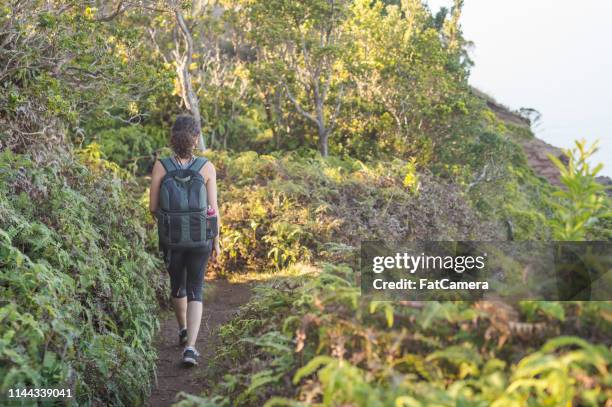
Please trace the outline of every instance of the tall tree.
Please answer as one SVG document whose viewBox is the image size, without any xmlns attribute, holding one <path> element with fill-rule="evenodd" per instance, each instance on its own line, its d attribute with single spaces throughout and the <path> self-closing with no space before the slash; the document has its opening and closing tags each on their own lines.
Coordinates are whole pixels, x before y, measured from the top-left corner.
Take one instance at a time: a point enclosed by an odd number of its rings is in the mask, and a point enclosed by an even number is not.
<svg viewBox="0 0 612 407">
<path fill-rule="evenodd" d="M 352 5 L 352 17 L 349 31 L 354 43 L 356 57 L 350 69 L 360 99 L 370 102 L 369 106 L 382 105 L 386 113 L 392 118 L 396 128 L 395 134 L 387 133 L 390 138 L 376 141 L 382 146 L 412 156 L 418 149 L 422 157 L 431 157 L 437 148 L 456 135 L 450 123 L 465 116 L 467 97 L 467 67 L 459 62 L 457 57 L 463 50 L 459 27 L 459 20 L 461 1 L 457 0 L 451 17 L 444 15 L 445 34 L 439 32 L 426 6 L 419 0 L 403 0 L 398 4 L 386 5 L 381 1 L 355 0 Z"/>
<path fill-rule="evenodd" d="M 342 101 L 344 85 L 339 74 L 341 70 L 341 55 L 346 49 L 349 39 L 344 32 L 344 26 L 348 12 L 348 0 L 311 0 L 304 2 L 298 2 L 287 0 L 254 0 L 249 7 L 249 18 L 260 62 L 264 63 L 273 72 L 270 76 L 284 93 L 299 114 L 316 126 L 319 152 L 326 157 L 329 152 L 329 138 L 335 128 Z"/>
</svg>

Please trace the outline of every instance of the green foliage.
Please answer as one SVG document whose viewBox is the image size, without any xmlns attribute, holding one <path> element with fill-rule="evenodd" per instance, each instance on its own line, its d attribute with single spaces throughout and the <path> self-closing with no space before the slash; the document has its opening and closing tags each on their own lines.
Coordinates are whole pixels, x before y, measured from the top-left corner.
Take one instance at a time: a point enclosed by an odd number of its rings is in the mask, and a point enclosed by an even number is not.
<svg viewBox="0 0 612 407">
<path fill-rule="evenodd" d="M 406 171 L 406 175 L 403 181 L 403 185 L 410 190 L 414 194 L 418 193 L 420 186 L 419 179 L 418 175 L 416 171 L 416 161 L 413 157 L 413 159 L 409 160 L 405 167 Z"/>
<path fill-rule="evenodd" d="M 6 395 L 9 388 L 71 388 L 80 404 L 134 405 L 143 401 L 148 393 L 155 361 L 151 345 L 158 322 L 153 311 L 157 307 L 156 290 L 163 288 L 158 276 L 159 261 L 147 253 L 146 229 L 142 222 L 144 209 L 134 205 L 129 182 L 120 180 L 115 167 L 96 157 L 95 151 L 83 152 L 79 158 L 58 149 L 37 164 L 32 155 L 21 155 L 3 151 L 0 156 L 0 297 L 4 299 L 0 312 L 0 356 L 3 361 L 0 371 L 0 392 Z"/>
<path fill-rule="evenodd" d="M 528 320 L 532 321 L 536 319 L 538 315 L 542 315 L 550 317 L 561 321 L 565 320 L 565 310 L 562 304 L 558 302 L 548 301 L 523 301 L 519 303 L 522 310 L 525 314 Z"/>
<path fill-rule="evenodd" d="M 576 147 L 566 152 L 568 159 L 568 163 L 564 164 L 557 157 L 549 156 L 560 172 L 560 178 L 564 188 L 555 192 L 555 196 L 561 201 L 555 205 L 556 211 L 551 223 L 554 238 L 558 240 L 577 241 L 585 240 L 599 219 L 612 217 L 609 200 L 604 194 L 605 188 L 594 179 L 603 167 L 601 163 L 593 169 L 588 161 L 597 150 L 597 142 L 590 147 L 586 147 L 586 141 L 576 141 Z"/>
<path fill-rule="evenodd" d="M 378 405 L 556 405 L 570 398 L 580 405 L 599 405 L 610 397 L 607 369 L 611 361 L 609 348 L 579 338 L 571 339 L 586 349 L 577 353 L 562 346 L 551 348 L 559 333 L 600 341 L 611 332 L 609 303 L 521 302 L 521 313 L 488 303 L 435 302 L 408 304 L 369 301 L 359 295 L 351 267 L 327 265 L 319 275 L 310 273 L 297 277 L 272 279 L 258 288 L 256 296 L 231 323 L 221 328 L 222 349 L 214 363 L 214 372 L 224 372 L 224 378 L 206 397 L 184 400 L 182 405 L 209 405 L 214 399 L 241 405 L 334 405 L 338 402 L 363 406 Z M 296 244 L 308 248 L 308 255 L 296 256 L 294 261 L 328 260 L 336 264 L 352 261 L 354 242 L 374 235 L 390 239 L 409 239 L 405 231 L 395 230 L 390 224 L 376 225 L 365 214 L 375 213 L 388 220 L 400 213 L 403 221 L 412 224 L 420 218 L 430 218 L 431 202 L 439 203 L 435 190 L 440 180 L 414 170 L 409 163 L 398 161 L 367 165 L 355 160 L 292 154 L 264 157 L 251 152 L 230 157 L 220 153 L 210 156 L 218 165 L 222 188 L 230 190 L 222 198 L 230 236 L 250 236 L 253 230 L 263 232 L 261 242 L 283 243 L 266 237 L 289 224 L 302 226 Z M 488 138 L 518 169 L 499 173 L 515 181 L 506 189 L 497 189 L 504 183 L 488 182 L 474 186 L 471 192 L 498 191 L 499 196 L 480 198 L 492 200 L 515 199 L 514 205 L 525 205 L 538 222 L 544 222 L 547 205 L 528 205 L 528 197 L 538 194 L 549 199 L 551 188 L 525 169 L 524 156 L 512 145 L 493 134 Z M 421 191 L 417 197 L 404 185 L 407 168 L 421 180 Z M 253 252 L 266 253 L 269 248 L 260 248 L 254 233 L 241 253 L 236 250 L 236 259 Z M 335 225 L 322 234 L 311 221 L 313 215 L 326 215 L 324 224 Z M 461 233 L 444 222 L 437 227 L 434 235 Z M 522 237 L 538 236 L 526 220 L 525 225 L 517 222 Z M 279 269 L 279 264 L 258 263 L 261 270 Z M 431 224 L 416 232 L 415 236 L 425 236 L 433 229 Z M 226 261 L 227 272 L 243 270 Z M 547 363 L 546 371 L 532 370 L 541 363 Z M 235 204 L 246 193 L 255 198 Z M 452 196 L 455 210 L 460 199 Z M 290 222 L 280 214 L 295 216 Z M 469 216 L 466 211 L 452 219 Z M 447 208 L 436 213 L 454 213 Z M 267 199 L 259 198 L 265 190 Z M 452 193 L 446 188 L 446 199 Z M 589 329 L 576 329 L 584 324 Z"/>
<path fill-rule="evenodd" d="M 220 273 L 303 271 L 293 278 L 276 277 L 258 287 L 256 296 L 220 333 L 222 344 L 212 367 L 219 377 L 208 397 L 184 395 L 181 406 L 280 405 L 448 406 L 563 405 L 602 405 L 612 399 L 609 369 L 612 314 L 610 303 L 521 302 L 520 313 L 483 302 L 373 303 L 360 296 L 352 266 L 359 242 L 364 239 L 413 240 L 451 240 L 550 239 L 581 239 L 610 237 L 609 202 L 593 179 L 598 172 L 586 162 L 592 150 L 579 143 L 566 166 L 558 162 L 565 188 L 552 200 L 553 188 L 530 170 L 519 143 L 534 136 L 527 128 L 501 122 L 467 86 L 470 62 L 460 28 L 461 0 L 434 16 L 421 1 L 238 0 L 206 3 L 184 9 L 196 45 L 189 70 L 200 104 L 204 130 L 219 177 L 223 253 L 214 267 Z M 144 209 L 147 197 L 129 174 L 145 174 L 153 154 L 165 146 L 172 117 L 184 108 L 173 52 L 177 48 L 174 16 L 162 1 L 146 7 L 121 3 L 114 16 L 109 4 L 89 5 L 71 1 L 25 0 L 0 8 L 0 78 L 0 298 L 0 393 L 18 386 L 72 388 L 78 396 L 77 405 L 143 405 L 153 380 L 156 295 L 161 292 L 151 219 Z M 329 135 L 332 156 L 324 159 L 312 147 Z M 74 154 L 58 148 L 72 143 L 85 148 Z"/>
<path fill-rule="evenodd" d="M 116 129 L 110 129 L 99 131 L 95 137 L 104 157 L 128 169 L 135 173 L 145 173 L 148 166 L 153 161 L 155 154 L 168 145 L 169 131 L 163 129 L 155 126 L 129 126 Z"/>
<path fill-rule="evenodd" d="M 540 405 L 571 405 L 578 399 L 584 405 L 600 405 L 604 400 L 601 393 L 600 386 L 609 389 L 612 384 L 608 370 L 612 359 L 612 352 L 604 346 L 591 344 L 579 338 L 562 336 L 550 340 L 538 351 L 522 359 L 516 366 L 505 394 L 493 403 L 493 406 L 502 406 L 514 403 L 523 404 L 528 403 L 532 400 L 538 400 Z M 579 390 L 585 375 L 596 382 L 596 387 Z M 562 350 L 568 347 L 578 347 L 574 350 Z"/>
<path fill-rule="evenodd" d="M 527 337 L 511 328 L 509 342 L 501 349 L 484 332 L 498 332 L 505 311 L 498 305 L 488 309 L 486 303 L 440 302 L 397 304 L 374 302 L 360 296 L 351 268 L 325 265 L 319 273 L 306 273 L 299 277 L 273 279 L 259 286 L 255 296 L 221 332 L 222 344 L 214 366 L 217 371 L 226 373 L 226 377 L 205 397 L 189 406 L 208 405 L 212 399 L 232 400 L 235 405 L 313 405 L 333 406 L 339 403 L 361 406 L 422 406 L 439 405 L 446 406 L 569 405 L 599 406 L 612 396 L 609 369 L 612 353 L 607 345 L 596 345 L 578 336 L 558 336 L 557 329 L 570 332 L 577 319 L 586 322 L 584 313 L 574 306 L 563 308 L 559 303 L 547 302 L 523 304 L 528 313 L 544 312 L 552 328 Z M 610 333 L 610 327 L 577 333 L 594 339 Z M 608 312 L 609 303 L 589 304 L 596 313 Z M 575 322 L 568 324 L 561 322 L 566 318 Z"/>
<path fill-rule="evenodd" d="M 0 28 L 6 38 L 0 55 L 2 82 L 0 101 L 2 115 L 8 119 L 6 132 L 10 137 L 3 145 L 20 146 L 25 140 L 64 137 L 67 128 L 77 143 L 88 137 L 91 130 L 113 127 L 118 124 L 139 122 L 155 110 L 158 98 L 164 99 L 172 88 L 171 76 L 166 68 L 147 59 L 140 53 L 145 32 L 130 22 L 131 15 L 113 24 L 107 24 L 99 18 L 103 11 L 70 1 L 44 2 L 36 0 L 28 0 L 13 7 L 4 7 L 0 13 Z"/>
<path fill-rule="evenodd" d="M 319 145 L 320 151 L 328 136 L 330 152 L 362 159 L 417 156 L 423 164 L 433 160 L 440 162 L 465 139 L 474 137 L 484 106 L 470 91 L 467 82 L 470 64 L 459 23 L 462 5 L 457 3 L 451 13 L 434 17 L 421 2 L 405 2 L 389 6 L 379 1 L 333 2 L 314 0 L 305 2 L 241 0 L 227 3 L 223 17 L 213 18 L 214 7 L 203 8 L 194 20 L 194 35 L 202 37 L 202 55 L 197 52 L 193 70 L 194 81 L 201 93 L 203 116 L 209 119 L 205 127 L 210 134 L 211 144 L 241 150 L 246 147 L 262 151 Z M 161 48 L 173 48 L 167 39 Z"/>
<path fill-rule="evenodd" d="M 428 164 L 432 161 L 440 163 L 458 143 L 475 135 L 475 123 L 483 106 L 471 94 L 467 85 L 468 61 L 460 55 L 463 42 L 454 14 L 451 18 L 443 17 L 445 29 L 435 26 L 431 14 L 421 2 L 400 2 L 396 5 L 386 5 L 379 1 L 355 1 L 351 7 L 351 17 L 346 24 L 347 35 L 351 38 L 352 44 L 345 56 L 346 76 L 350 78 L 352 86 L 346 94 L 338 122 L 338 141 L 333 150 L 360 158 L 392 156 L 416 156 L 421 164 Z M 448 131 L 450 125 L 454 131 Z M 460 6 L 455 11 L 460 12 Z"/>
<path fill-rule="evenodd" d="M 354 248 L 363 239 L 455 239 L 490 236 L 503 236 L 504 229 L 481 218 L 457 189 L 430 175 L 417 172 L 414 161 L 406 162 L 399 160 L 366 165 L 358 160 L 314 157 L 303 157 L 295 153 L 273 156 L 245 152 L 239 154 L 211 153 L 206 155 L 216 165 L 219 181 L 221 211 L 223 218 L 221 242 L 225 249 L 215 270 L 226 273 L 285 268 L 297 262 L 309 262 L 312 258 L 337 259 L 338 255 L 327 244 L 332 242 Z M 410 185 L 405 185 L 407 171 L 410 176 Z"/>
<path fill-rule="evenodd" d="M 548 221 L 554 210 L 552 204 L 554 189 L 548 182 L 536 176 L 528 164 L 521 146 L 513 140 L 514 135 L 510 133 L 503 136 L 496 132 L 488 132 L 480 135 L 475 142 L 462 143 L 460 150 L 466 166 L 451 167 L 450 171 L 444 170 L 460 183 L 464 185 L 474 206 L 486 217 L 492 217 L 502 222 L 508 230 L 508 237 L 517 240 L 549 240 L 551 232 Z M 476 169 L 474 174 L 469 168 Z M 491 126 L 496 127 L 494 120 Z"/>
<path fill-rule="evenodd" d="M 308 364 L 298 370 L 295 375 L 293 381 L 296 385 L 303 377 L 313 374 L 318 368 L 318 377 L 323 385 L 322 405 L 330 405 L 353 403 L 357 400 L 360 405 L 373 406 L 383 406 L 383 395 L 381 390 L 369 384 L 366 378 L 366 372 L 354 366 L 349 362 L 326 356 L 318 356 L 310 360 Z"/>
</svg>

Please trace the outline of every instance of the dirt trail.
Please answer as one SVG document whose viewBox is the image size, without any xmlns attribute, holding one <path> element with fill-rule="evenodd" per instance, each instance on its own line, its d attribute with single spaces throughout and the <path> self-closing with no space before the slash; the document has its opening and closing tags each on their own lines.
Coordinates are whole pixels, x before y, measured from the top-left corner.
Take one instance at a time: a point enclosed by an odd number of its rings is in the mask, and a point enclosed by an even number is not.
<svg viewBox="0 0 612 407">
<path fill-rule="evenodd" d="M 157 364 L 157 386 L 152 392 L 149 403 L 153 407 L 172 405 L 176 401 L 175 396 L 181 391 L 197 395 L 203 390 L 203 381 L 208 365 L 208 361 L 213 355 L 218 342 L 218 330 L 219 326 L 230 320 L 235 311 L 249 300 L 252 292 L 248 284 L 233 284 L 223 280 L 206 280 L 205 285 L 202 322 L 196 346 L 201 355 L 199 359 L 199 366 L 187 369 L 183 367 L 180 362 L 182 347 L 178 346 L 177 329 L 177 324 L 173 313 L 165 313 L 160 324 L 160 330 L 156 344 L 159 357 Z"/>
</svg>

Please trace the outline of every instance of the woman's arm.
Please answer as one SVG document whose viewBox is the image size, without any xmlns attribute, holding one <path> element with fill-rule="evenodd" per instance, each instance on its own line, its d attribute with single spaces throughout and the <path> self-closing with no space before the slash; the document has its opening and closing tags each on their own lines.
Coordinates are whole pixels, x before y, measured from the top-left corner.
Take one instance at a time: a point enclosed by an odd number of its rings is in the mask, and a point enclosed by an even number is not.
<svg viewBox="0 0 612 407">
<path fill-rule="evenodd" d="M 156 161 L 152 171 L 151 182 L 150 187 L 149 208 L 151 213 L 155 213 L 157 211 L 159 203 L 159 195 L 160 187 L 162 179 L 165 174 L 165 170 L 162 165 L 160 161 Z"/>
<path fill-rule="evenodd" d="M 217 235 L 214 239 L 214 246 L 213 246 L 216 255 L 219 255 L 219 240 L 221 220 L 217 197 L 217 192 L 216 171 L 214 166 L 211 162 L 207 162 L 202 169 L 202 174 L 205 180 L 206 184 L 208 203 L 215 211 L 217 215 Z"/>
</svg>

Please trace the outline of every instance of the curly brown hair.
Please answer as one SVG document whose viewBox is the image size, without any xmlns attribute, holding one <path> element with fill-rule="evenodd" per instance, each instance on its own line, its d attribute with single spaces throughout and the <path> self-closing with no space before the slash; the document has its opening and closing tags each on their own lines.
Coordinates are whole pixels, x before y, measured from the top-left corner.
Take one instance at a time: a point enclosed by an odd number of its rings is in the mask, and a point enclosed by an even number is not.
<svg viewBox="0 0 612 407">
<path fill-rule="evenodd" d="M 199 127 L 193 116 L 185 114 L 177 116 L 171 130 L 170 144 L 172 149 L 177 156 L 181 158 L 190 158 L 197 141 L 199 134 Z"/>
</svg>

